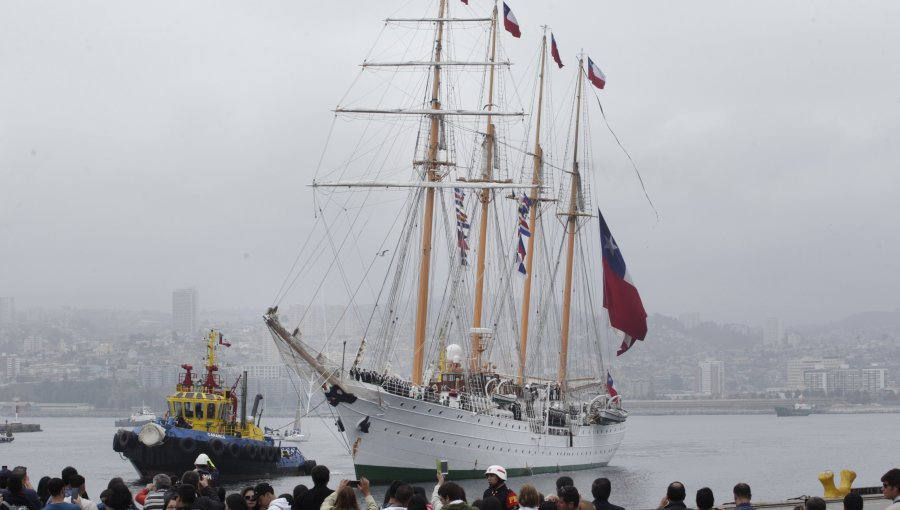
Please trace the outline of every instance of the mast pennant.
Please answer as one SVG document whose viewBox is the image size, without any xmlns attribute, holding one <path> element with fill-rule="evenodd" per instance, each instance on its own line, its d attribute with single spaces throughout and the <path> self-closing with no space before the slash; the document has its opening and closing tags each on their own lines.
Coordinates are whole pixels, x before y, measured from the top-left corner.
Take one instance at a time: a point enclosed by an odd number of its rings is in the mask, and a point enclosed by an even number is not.
<svg viewBox="0 0 900 510">
<path fill-rule="evenodd" d="M 518 22 L 515 16 L 512 12 L 508 5 L 504 2 L 503 6 L 504 12 L 504 28 L 509 32 L 516 38 L 520 38 L 521 34 Z"/>
<path fill-rule="evenodd" d="M 605 86 L 606 81 L 606 77 L 600 68 L 588 57 L 588 75 L 589 79 L 593 85 L 602 90 Z"/>
<path fill-rule="evenodd" d="M 533 201 L 523 192 L 522 197 L 518 211 L 519 216 L 518 221 L 518 245 L 517 254 L 518 270 L 521 274 L 526 275 L 527 271 L 525 266 L 526 252 L 524 241 L 524 237 L 530 237 L 531 233 L 528 222 L 529 211 Z"/>
<path fill-rule="evenodd" d="M 623 257 L 601 213 L 598 208 L 600 225 L 603 273 L 603 306 L 607 309 L 611 326 L 625 334 L 622 343 L 617 352 L 617 356 L 626 352 L 636 340 L 644 340 L 647 332 L 647 315 L 638 292 L 630 277 Z"/>
<path fill-rule="evenodd" d="M 467 255 L 469 250 L 468 243 L 468 233 L 470 226 L 467 215 L 464 210 L 464 203 L 465 195 L 461 188 L 454 188 L 454 195 L 457 229 L 457 244 L 460 251 L 460 264 L 464 266 L 468 265 Z"/>
</svg>

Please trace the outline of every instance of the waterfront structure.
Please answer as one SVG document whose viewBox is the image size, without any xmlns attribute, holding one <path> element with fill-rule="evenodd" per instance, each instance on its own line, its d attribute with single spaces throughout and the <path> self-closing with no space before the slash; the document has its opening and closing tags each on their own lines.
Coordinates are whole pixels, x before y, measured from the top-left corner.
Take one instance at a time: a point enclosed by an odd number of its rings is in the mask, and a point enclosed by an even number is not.
<svg viewBox="0 0 900 510">
<path fill-rule="evenodd" d="M 176 289 L 172 295 L 172 306 L 173 328 L 175 332 L 187 335 L 193 334 L 197 328 L 198 293 L 196 289 L 192 288 Z"/>
</svg>

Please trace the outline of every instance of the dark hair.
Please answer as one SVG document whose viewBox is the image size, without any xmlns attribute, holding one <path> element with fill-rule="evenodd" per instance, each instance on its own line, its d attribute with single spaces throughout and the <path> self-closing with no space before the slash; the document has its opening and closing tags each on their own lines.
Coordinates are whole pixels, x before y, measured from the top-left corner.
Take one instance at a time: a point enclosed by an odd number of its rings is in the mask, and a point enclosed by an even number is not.
<svg viewBox="0 0 900 510">
<path fill-rule="evenodd" d="M 572 478 L 568 476 L 562 476 L 556 479 L 556 486 L 558 492 L 562 487 L 569 486 L 574 486 L 574 482 Z"/>
<path fill-rule="evenodd" d="M 178 486 L 176 490 L 176 494 L 180 498 L 182 505 L 179 506 L 191 506 L 195 502 L 196 498 L 196 491 L 195 487 L 189 484 L 183 483 L 179 486 Z"/>
<path fill-rule="evenodd" d="M 133 498 L 131 493 L 127 486 L 122 482 L 112 484 L 109 488 L 108 502 L 106 504 L 107 507 L 115 510 L 127 510 L 133 506 Z"/>
<path fill-rule="evenodd" d="M 827 504 L 823 498 L 817 497 L 811 497 L 806 500 L 805 505 L 806 510 L 826 510 Z"/>
<path fill-rule="evenodd" d="M 242 493 L 233 493 L 228 495 L 225 499 L 225 503 L 228 509 L 229 510 L 248 510 L 248 507 Z"/>
<path fill-rule="evenodd" d="M 423 496 L 416 494 L 409 501 L 406 506 L 407 510 L 427 510 L 428 500 Z"/>
<path fill-rule="evenodd" d="M 195 471 L 192 470 L 184 472 L 181 478 L 181 484 L 188 484 L 194 487 L 195 489 L 199 487 L 199 483 L 200 479 L 199 474 Z"/>
<path fill-rule="evenodd" d="M 676 481 L 669 484 L 666 495 L 669 500 L 676 502 L 680 502 L 684 500 L 686 496 L 686 491 L 684 485 L 680 482 Z"/>
<path fill-rule="evenodd" d="M 286 500 L 292 507 L 294 503 L 294 499 L 292 494 L 286 493 L 284 493 L 280 495 L 279 494 L 278 498 L 282 498 Z"/>
<path fill-rule="evenodd" d="M 894 468 L 888 471 L 882 476 L 880 481 L 886 483 L 890 486 L 896 488 L 900 488 L 900 469 Z"/>
<path fill-rule="evenodd" d="M 66 466 L 68 467 L 63 468 L 61 472 L 61 480 L 67 485 L 72 485 L 71 477 L 78 474 L 77 469 L 71 466 Z"/>
<path fill-rule="evenodd" d="M 36 491 L 38 496 L 41 502 L 46 502 L 49 498 L 49 491 L 47 488 L 48 483 L 51 478 L 48 476 L 44 476 L 39 480 Z"/>
<path fill-rule="evenodd" d="M 735 485 L 733 489 L 733 496 L 738 497 L 751 498 L 751 490 L 749 485 L 742 482 Z"/>
<path fill-rule="evenodd" d="M 383 504 L 386 506 L 392 497 L 393 498 L 397 488 L 401 485 L 406 484 L 406 482 L 399 480 L 395 480 L 391 482 L 391 483 L 385 493 Z"/>
<path fill-rule="evenodd" d="M 242 497 L 246 496 L 248 491 L 249 491 L 252 497 L 254 491 L 254 487 L 249 486 L 243 488 L 240 492 Z M 245 498 L 245 504 L 249 510 L 251 506 L 255 509 L 258 506 L 257 501 L 253 500 L 249 501 L 249 504 Z"/>
<path fill-rule="evenodd" d="M 863 498 L 857 493 L 853 493 L 851 492 L 844 497 L 843 502 L 843 506 L 844 510 L 863 510 Z"/>
<path fill-rule="evenodd" d="M 399 503 L 400 505 L 405 507 L 410 500 L 414 496 L 413 488 L 408 484 L 404 483 L 396 487 L 393 497 L 393 499 Z"/>
<path fill-rule="evenodd" d="M 611 485 L 610 480 L 604 477 L 602 477 L 594 480 L 591 487 L 592 496 L 596 499 L 602 501 L 607 501 L 611 493 Z"/>
<path fill-rule="evenodd" d="M 580 500 L 580 495 L 576 487 L 570 485 L 569 485 L 558 488 L 558 495 L 561 500 L 570 503 L 575 503 L 577 504 Z"/>
<path fill-rule="evenodd" d="M 499 499 L 495 497 L 491 496 L 484 499 L 482 503 L 482 510 L 503 510 L 503 505 Z"/>
<path fill-rule="evenodd" d="M 66 484 L 59 478 L 51 478 L 48 484 L 48 489 L 51 497 L 60 495 L 62 492 Z"/>
<path fill-rule="evenodd" d="M 474 501 L 473 502 L 471 506 L 474 508 L 476 508 L 479 510 L 484 510 L 484 500 L 482 499 L 478 499 Z M 555 506 L 554 505 L 554 510 L 555 510 Z"/>
<path fill-rule="evenodd" d="M 555 501 L 544 501 L 539 505 L 538 510 L 557 510 L 557 505 Z"/>
<path fill-rule="evenodd" d="M 322 486 L 327 484 L 329 480 L 330 476 L 330 472 L 328 468 L 324 465 L 319 464 L 313 467 L 310 473 L 313 482 L 315 486 Z"/>
<path fill-rule="evenodd" d="M 707 510 L 711 509 L 714 505 L 714 495 L 712 490 L 707 487 L 703 487 L 697 491 L 696 496 L 696 505 L 699 510 Z"/>
<path fill-rule="evenodd" d="M 23 479 L 17 476 L 13 476 L 8 479 L 7 484 L 7 490 L 12 494 L 17 494 L 22 492 L 23 486 Z"/>
<path fill-rule="evenodd" d="M 85 477 L 77 473 L 73 473 L 75 474 L 70 475 L 68 479 L 68 483 L 71 487 L 75 488 L 79 488 L 83 486 L 86 482 Z"/>
<path fill-rule="evenodd" d="M 451 501 L 460 500 L 464 499 L 464 494 L 461 487 L 457 483 L 453 482 L 445 482 L 439 487 L 438 492 L 439 497 L 446 497 Z"/>
</svg>

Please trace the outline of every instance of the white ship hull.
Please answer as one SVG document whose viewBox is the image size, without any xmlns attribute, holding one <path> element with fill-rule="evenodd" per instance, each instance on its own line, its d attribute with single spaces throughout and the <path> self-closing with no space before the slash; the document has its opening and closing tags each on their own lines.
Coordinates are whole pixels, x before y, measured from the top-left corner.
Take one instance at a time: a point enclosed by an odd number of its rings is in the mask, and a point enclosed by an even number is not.
<svg viewBox="0 0 900 510">
<path fill-rule="evenodd" d="M 481 478 L 486 468 L 493 464 L 503 465 L 512 476 L 602 467 L 609 463 L 624 438 L 625 423 L 577 426 L 571 434 L 559 430 L 554 434 L 532 432 L 529 421 L 477 413 L 389 393 L 374 385 L 345 380 L 345 388 L 359 398 L 351 404 L 340 403 L 337 407 L 352 453 L 357 477 L 365 477 L 375 482 L 388 482 L 398 479 L 410 481 L 434 481 L 436 460 L 447 460 L 451 479 Z M 368 418 L 368 432 L 364 432 L 359 424 Z"/>
</svg>

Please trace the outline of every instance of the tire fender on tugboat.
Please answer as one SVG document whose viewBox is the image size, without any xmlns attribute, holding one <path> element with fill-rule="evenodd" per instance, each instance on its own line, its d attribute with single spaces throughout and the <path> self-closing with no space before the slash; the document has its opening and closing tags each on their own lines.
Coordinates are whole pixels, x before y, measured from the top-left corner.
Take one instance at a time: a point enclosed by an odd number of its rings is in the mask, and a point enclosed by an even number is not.
<svg viewBox="0 0 900 510">
<path fill-rule="evenodd" d="M 217 438 L 213 438 L 209 443 L 209 448 L 213 454 L 217 456 L 221 456 L 225 452 L 226 446 L 222 440 Z"/>
<path fill-rule="evenodd" d="M 194 453 L 197 445 L 195 440 L 191 437 L 184 437 L 179 439 L 178 445 L 181 451 L 187 454 Z"/>
<path fill-rule="evenodd" d="M 123 452 L 126 448 L 128 444 L 128 431 L 121 429 L 116 432 L 114 436 L 113 445 L 113 450 L 116 452 Z"/>
<path fill-rule="evenodd" d="M 241 450 L 240 446 L 236 443 L 229 443 L 226 448 L 227 452 L 229 456 L 236 459 L 240 457 Z"/>
</svg>

